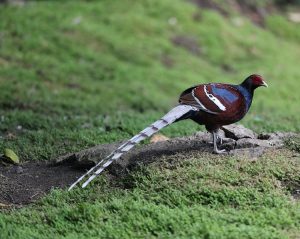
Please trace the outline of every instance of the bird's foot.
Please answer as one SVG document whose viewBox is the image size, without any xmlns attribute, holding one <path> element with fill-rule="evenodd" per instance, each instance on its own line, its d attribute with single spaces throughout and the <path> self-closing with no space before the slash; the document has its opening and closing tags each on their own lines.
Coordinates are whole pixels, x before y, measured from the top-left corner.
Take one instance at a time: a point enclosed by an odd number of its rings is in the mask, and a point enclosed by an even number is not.
<svg viewBox="0 0 300 239">
<path fill-rule="evenodd" d="M 227 152 L 225 149 L 220 150 L 218 149 L 214 149 L 213 153 L 216 154 L 223 154 Z"/>
<path fill-rule="evenodd" d="M 213 132 L 212 134 L 213 136 L 213 140 L 214 148 L 213 153 L 217 154 L 221 154 L 226 153 L 226 150 L 225 149 L 219 150 L 217 144 L 218 146 L 218 140 L 222 145 L 222 138 L 218 136 L 217 132 Z"/>
</svg>

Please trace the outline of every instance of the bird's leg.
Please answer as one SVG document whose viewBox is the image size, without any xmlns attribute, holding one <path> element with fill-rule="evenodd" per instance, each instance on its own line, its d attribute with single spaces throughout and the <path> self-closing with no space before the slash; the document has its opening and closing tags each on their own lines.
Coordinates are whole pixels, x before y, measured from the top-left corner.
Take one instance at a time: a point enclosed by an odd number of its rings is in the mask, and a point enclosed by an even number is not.
<svg viewBox="0 0 300 239">
<path fill-rule="evenodd" d="M 212 145 L 214 144 L 214 141 L 213 136 L 214 138 L 213 133 L 211 133 L 211 141 L 207 142 Z"/>
<path fill-rule="evenodd" d="M 219 134 L 219 130 L 215 132 L 216 134 L 217 139 L 215 140 L 217 140 L 217 144 L 222 145 L 223 143 L 223 139 Z M 211 132 L 212 141 L 209 142 L 209 144 L 213 144 L 214 140 L 213 138 L 214 138 L 213 132 L 212 134 Z"/>
<path fill-rule="evenodd" d="M 217 136 L 217 140 L 220 145 L 224 144 L 223 143 L 223 138 L 218 135 Z"/>
<path fill-rule="evenodd" d="M 222 139 L 217 135 L 219 134 L 215 131 L 213 131 L 213 140 L 214 150 L 213 152 L 217 154 L 225 153 L 227 151 L 225 150 L 219 150 L 217 146 L 217 143 L 218 139 Z"/>
<path fill-rule="evenodd" d="M 217 140 L 216 138 L 217 144 L 218 144 L 222 145 L 223 143 L 223 139 L 219 134 L 219 130 L 215 132 L 216 134 Z M 214 143 L 214 135 L 215 134 L 211 133 L 211 141 L 208 142 L 208 143 L 213 145 Z"/>
<path fill-rule="evenodd" d="M 222 145 L 223 143 L 223 138 L 220 136 L 219 131 L 220 130 L 216 131 L 216 136 L 217 134 L 216 138 L 217 136 L 217 144 L 218 144 Z"/>
</svg>

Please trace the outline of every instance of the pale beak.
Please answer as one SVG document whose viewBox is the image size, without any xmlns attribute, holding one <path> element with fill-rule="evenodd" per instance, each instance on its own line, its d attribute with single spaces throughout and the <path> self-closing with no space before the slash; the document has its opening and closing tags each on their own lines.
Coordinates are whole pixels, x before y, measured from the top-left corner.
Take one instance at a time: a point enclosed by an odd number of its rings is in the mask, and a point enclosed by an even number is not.
<svg viewBox="0 0 300 239">
<path fill-rule="evenodd" d="M 264 81 L 263 81 L 261 86 L 268 87 L 268 84 Z"/>
</svg>

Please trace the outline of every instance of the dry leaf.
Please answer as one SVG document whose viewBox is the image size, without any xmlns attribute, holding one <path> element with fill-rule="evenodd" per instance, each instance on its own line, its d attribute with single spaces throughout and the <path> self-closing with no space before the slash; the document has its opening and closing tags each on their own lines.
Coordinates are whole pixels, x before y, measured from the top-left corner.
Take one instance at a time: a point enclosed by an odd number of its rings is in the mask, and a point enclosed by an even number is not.
<svg viewBox="0 0 300 239">
<path fill-rule="evenodd" d="M 152 136 L 150 140 L 151 143 L 154 143 L 161 142 L 169 140 L 169 138 L 161 134 L 156 134 Z"/>
<path fill-rule="evenodd" d="M 14 164 L 18 164 L 20 163 L 19 158 L 15 153 L 15 152 L 10 149 L 6 148 L 5 150 L 4 148 L 4 155 L 7 161 Z"/>
<path fill-rule="evenodd" d="M 10 205 L 2 203 L 0 203 L 0 208 L 6 208 L 10 207 Z"/>
<path fill-rule="evenodd" d="M 10 132 L 8 134 L 7 132 L 6 139 L 10 140 L 13 140 L 17 138 L 16 135 Z"/>
</svg>

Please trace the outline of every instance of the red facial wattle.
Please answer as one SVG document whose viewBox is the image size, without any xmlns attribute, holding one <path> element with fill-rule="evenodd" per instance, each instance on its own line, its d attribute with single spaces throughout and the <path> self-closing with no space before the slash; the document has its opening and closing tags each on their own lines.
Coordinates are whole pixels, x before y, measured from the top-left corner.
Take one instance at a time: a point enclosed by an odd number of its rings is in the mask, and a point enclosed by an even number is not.
<svg viewBox="0 0 300 239">
<path fill-rule="evenodd" d="M 263 80 L 262 76 L 256 74 L 251 76 L 252 82 L 253 85 L 258 87 L 259 86 L 269 87 L 268 86 L 268 84 Z"/>
</svg>

